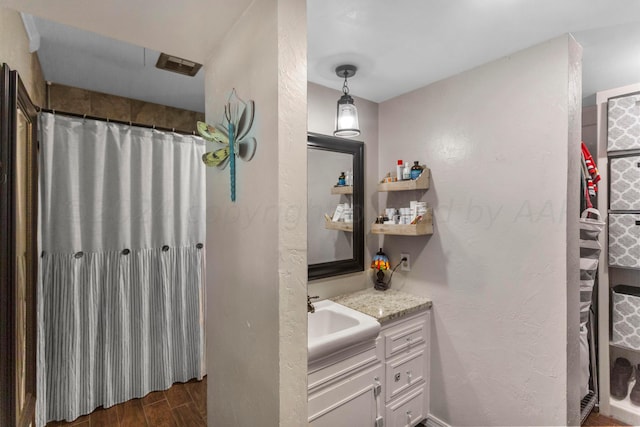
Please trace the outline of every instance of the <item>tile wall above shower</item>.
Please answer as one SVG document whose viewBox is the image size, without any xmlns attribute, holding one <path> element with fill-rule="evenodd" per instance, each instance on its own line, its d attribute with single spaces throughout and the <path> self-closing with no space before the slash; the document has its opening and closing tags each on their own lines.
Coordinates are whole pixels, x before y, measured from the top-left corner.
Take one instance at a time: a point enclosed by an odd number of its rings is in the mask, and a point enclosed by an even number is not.
<svg viewBox="0 0 640 427">
<path fill-rule="evenodd" d="M 204 114 L 199 112 L 191 111 L 147 102 L 54 83 L 49 86 L 49 108 L 56 110 L 99 117 L 150 125 L 155 125 L 159 127 L 170 128 L 186 132 L 195 131 L 196 120 L 204 121 Z"/>
</svg>

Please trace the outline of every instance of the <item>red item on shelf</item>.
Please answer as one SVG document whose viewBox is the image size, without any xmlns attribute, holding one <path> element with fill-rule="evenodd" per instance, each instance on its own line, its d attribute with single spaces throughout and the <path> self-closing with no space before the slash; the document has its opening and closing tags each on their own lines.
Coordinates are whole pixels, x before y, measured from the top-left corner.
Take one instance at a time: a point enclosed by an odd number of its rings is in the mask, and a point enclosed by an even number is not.
<svg viewBox="0 0 640 427">
<path fill-rule="evenodd" d="M 589 173 L 594 184 L 597 184 L 601 179 L 600 175 L 597 168 L 592 156 L 589 151 L 584 142 L 581 143 L 582 154 L 585 160 L 586 165 Z"/>
</svg>

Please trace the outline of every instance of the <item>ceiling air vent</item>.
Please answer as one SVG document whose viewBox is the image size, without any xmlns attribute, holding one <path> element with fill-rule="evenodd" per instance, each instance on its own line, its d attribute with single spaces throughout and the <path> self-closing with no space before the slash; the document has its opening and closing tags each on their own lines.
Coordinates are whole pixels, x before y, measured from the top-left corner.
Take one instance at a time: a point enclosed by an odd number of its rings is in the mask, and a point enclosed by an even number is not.
<svg viewBox="0 0 640 427">
<path fill-rule="evenodd" d="M 156 64 L 157 68 L 166 70 L 189 76 L 195 76 L 199 70 L 203 65 L 192 61 L 162 53 L 161 53 Z"/>
</svg>

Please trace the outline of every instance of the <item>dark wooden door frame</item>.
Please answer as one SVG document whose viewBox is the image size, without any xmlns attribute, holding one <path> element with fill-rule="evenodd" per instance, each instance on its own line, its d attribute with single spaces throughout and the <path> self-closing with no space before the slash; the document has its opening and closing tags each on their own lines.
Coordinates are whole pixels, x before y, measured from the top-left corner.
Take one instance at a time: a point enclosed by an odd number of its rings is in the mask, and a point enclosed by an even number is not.
<svg viewBox="0 0 640 427">
<path fill-rule="evenodd" d="M 16 71 L 11 71 L 7 65 L 3 64 L 0 74 L 0 426 L 26 426 L 35 421 L 37 321 L 36 317 L 37 267 L 37 111 Z M 26 398 L 24 406 L 19 411 L 16 407 L 16 355 L 17 345 L 16 322 L 16 242 L 17 237 L 15 212 L 16 198 L 16 144 L 26 142 L 17 140 L 18 109 L 20 109 L 31 125 L 29 137 L 25 151 L 28 162 L 26 166 L 27 236 L 26 259 L 26 345 L 25 363 L 26 369 Z"/>
</svg>

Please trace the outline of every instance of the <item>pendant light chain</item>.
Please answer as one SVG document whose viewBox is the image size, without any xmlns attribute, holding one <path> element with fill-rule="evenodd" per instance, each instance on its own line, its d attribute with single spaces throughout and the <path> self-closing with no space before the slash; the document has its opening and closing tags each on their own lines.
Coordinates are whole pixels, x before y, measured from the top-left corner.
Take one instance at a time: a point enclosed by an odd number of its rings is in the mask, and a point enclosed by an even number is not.
<svg viewBox="0 0 640 427">
<path fill-rule="evenodd" d="M 347 85 L 347 75 L 348 73 L 345 69 L 344 76 L 344 81 L 342 90 L 345 95 L 348 95 L 349 93 L 349 89 Z"/>
</svg>

